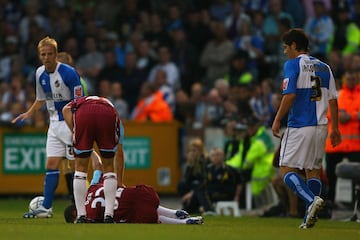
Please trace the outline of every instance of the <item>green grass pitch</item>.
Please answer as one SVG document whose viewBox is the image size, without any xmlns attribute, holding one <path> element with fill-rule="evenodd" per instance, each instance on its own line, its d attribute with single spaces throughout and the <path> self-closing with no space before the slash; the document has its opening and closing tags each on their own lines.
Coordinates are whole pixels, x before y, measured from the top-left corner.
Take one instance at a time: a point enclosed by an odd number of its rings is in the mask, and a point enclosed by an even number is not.
<svg viewBox="0 0 360 240">
<path fill-rule="evenodd" d="M 54 203 L 54 217 L 50 219 L 23 219 L 22 215 L 27 209 L 27 205 L 31 198 L 0 198 L 0 239 L 4 240 L 11 239 L 32 240 L 47 239 L 51 240 L 94 239 L 151 239 L 162 240 L 183 239 L 229 240 L 234 239 L 253 240 L 298 240 L 344 240 L 355 240 L 360 239 L 360 223 L 352 222 L 345 222 L 320 219 L 314 228 L 310 229 L 297 229 L 302 219 L 274 218 L 263 218 L 252 216 L 245 216 L 236 218 L 230 217 L 206 216 L 204 225 L 180 225 L 158 224 L 90 224 L 78 225 L 65 223 L 63 216 L 63 209 L 68 205 L 69 201 L 67 200 L 56 199 Z"/>
</svg>

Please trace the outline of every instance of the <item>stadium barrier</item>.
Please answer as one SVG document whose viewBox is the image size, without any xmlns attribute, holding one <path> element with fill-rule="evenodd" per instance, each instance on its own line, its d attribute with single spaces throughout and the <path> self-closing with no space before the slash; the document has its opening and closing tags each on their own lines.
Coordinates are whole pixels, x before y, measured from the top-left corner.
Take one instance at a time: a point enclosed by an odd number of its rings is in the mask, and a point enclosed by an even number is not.
<svg viewBox="0 0 360 240">
<path fill-rule="evenodd" d="M 154 123 L 150 122 L 142 123 L 138 123 L 130 121 L 124 121 L 125 135 L 124 143 L 125 163 L 124 181 L 125 185 L 148 184 L 153 186 L 158 193 L 176 193 L 177 184 L 180 179 L 179 145 L 181 124 L 175 121 L 168 123 Z M 37 129 L 27 126 L 20 128 L 15 128 L 2 126 L 0 129 L 0 155 L 1 159 L 0 170 L 0 195 L 15 194 L 41 194 L 43 191 L 43 184 L 45 169 L 46 154 L 45 150 L 47 129 Z M 67 194 L 67 190 L 65 180 L 61 173 L 59 185 L 56 194 Z M 88 174 L 92 174 L 91 166 Z"/>
</svg>

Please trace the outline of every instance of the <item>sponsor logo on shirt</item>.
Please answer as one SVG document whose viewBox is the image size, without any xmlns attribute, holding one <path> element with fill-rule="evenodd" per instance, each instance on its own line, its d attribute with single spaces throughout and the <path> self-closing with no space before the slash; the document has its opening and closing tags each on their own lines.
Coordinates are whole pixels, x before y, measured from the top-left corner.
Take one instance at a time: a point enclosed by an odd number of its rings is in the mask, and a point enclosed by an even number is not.
<svg viewBox="0 0 360 240">
<path fill-rule="evenodd" d="M 83 96 L 82 91 L 82 86 L 80 85 L 81 86 L 76 86 L 74 89 L 74 96 L 75 98 Z"/>
<path fill-rule="evenodd" d="M 289 80 L 289 78 L 285 78 L 283 81 L 282 88 L 283 91 L 287 89 Z"/>
</svg>

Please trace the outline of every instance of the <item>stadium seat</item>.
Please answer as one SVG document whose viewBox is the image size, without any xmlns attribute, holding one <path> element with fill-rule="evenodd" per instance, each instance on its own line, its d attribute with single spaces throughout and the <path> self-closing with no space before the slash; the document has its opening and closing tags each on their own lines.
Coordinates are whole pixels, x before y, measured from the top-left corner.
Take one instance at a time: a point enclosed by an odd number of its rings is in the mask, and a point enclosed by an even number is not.
<svg viewBox="0 0 360 240">
<path fill-rule="evenodd" d="M 360 219 L 357 214 L 359 201 L 360 201 L 360 163 L 342 161 L 336 165 L 336 169 L 335 172 L 337 176 L 338 177 L 346 179 L 350 179 L 355 184 L 354 191 L 354 195 L 355 199 L 354 206 L 353 214 L 350 218 L 349 220 L 352 221 L 359 221 Z"/>
<path fill-rule="evenodd" d="M 239 207 L 238 202 L 234 201 L 217 201 L 215 209 L 216 209 L 216 213 L 221 216 L 227 216 L 240 217 L 241 215 L 239 209 Z"/>
</svg>

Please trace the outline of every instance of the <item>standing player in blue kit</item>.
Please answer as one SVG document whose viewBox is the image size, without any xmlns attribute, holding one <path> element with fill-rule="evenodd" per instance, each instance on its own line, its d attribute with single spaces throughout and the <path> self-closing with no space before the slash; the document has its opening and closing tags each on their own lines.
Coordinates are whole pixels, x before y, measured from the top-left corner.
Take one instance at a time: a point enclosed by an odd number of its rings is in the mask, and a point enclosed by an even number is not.
<svg viewBox="0 0 360 240">
<path fill-rule="evenodd" d="M 25 213 L 22 217 L 27 218 L 45 218 L 52 217 L 52 203 L 59 180 L 59 166 L 61 162 L 65 157 L 70 160 L 74 160 L 72 145 L 72 135 L 70 130 L 63 119 L 62 108 L 71 100 L 83 96 L 83 92 L 82 87 L 78 73 L 71 67 L 57 61 L 58 48 L 56 40 L 49 37 L 46 37 L 38 43 L 38 51 L 39 57 L 43 65 L 36 69 L 36 99 L 30 108 L 26 112 L 21 114 L 11 121 L 14 123 L 31 118 L 34 112 L 40 109 L 45 102 L 49 113 L 50 120 L 47 134 L 46 151 L 47 158 L 46 163 L 46 173 L 44 183 L 44 198 L 43 205 L 34 211 Z"/>
<path fill-rule="evenodd" d="M 326 116 L 329 106 L 330 108 L 332 127 L 329 137 L 333 146 L 340 144 L 341 138 L 338 126 L 338 116 L 337 93 L 332 72 L 328 65 L 313 57 L 308 55 L 309 42 L 308 38 L 302 29 L 291 29 L 282 36 L 284 52 L 289 59 L 284 65 L 283 96 L 279 109 L 275 117 L 272 127 L 273 135 L 280 138 L 280 121 L 288 112 L 288 123 L 281 142 L 280 157 L 280 172 L 284 182 L 291 189 L 306 203 L 306 211 L 303 223 L 298 227 L 303 228 L 310 228 L 314 226 L 317 219 L 317 214 L 324 204 L 324 200 L 319 197 L 322 185 L 320 179 L 320 170 L 325 149 L 325 141 L 327 137 L 328 120 Z M 305 169 L 306 177 L 305 181 L 296 171 Z"/>
</svg>

